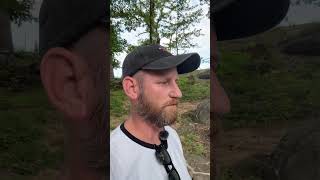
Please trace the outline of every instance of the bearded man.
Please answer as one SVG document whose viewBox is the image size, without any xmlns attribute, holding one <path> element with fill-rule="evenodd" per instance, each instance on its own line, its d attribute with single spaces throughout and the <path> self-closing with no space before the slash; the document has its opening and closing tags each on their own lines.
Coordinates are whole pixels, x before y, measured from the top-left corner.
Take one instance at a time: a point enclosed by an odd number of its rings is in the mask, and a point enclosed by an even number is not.
<svg viewBox="0 0 320 180">
<path fill-rule="evenodd" d="M 176 180 L 180 179 L 187 180 L 191 179 L 187 169 L 186 162 L 184 157 L 181 143 L 177 133 L 174 129 L 170 127 L 177 119 L 177 104 L 182 95 L 177 83 L 179 74 L 187 73 L 196 70 L 200 64 L 200 58 L 197 53 L 193 53 L 174 56 L 159 45 L 140 46 L 126 56 L 123 64 L 122 75 L 122 81 L 123 89 L 130 102 L 131 107 L 129 115 L 127 119 L 111 133 L 110 140 L 110 171 L 111 179 L 122 180 L 140 180 L 153 179 L 162 180 L 172 179 Z"/>
</svg>

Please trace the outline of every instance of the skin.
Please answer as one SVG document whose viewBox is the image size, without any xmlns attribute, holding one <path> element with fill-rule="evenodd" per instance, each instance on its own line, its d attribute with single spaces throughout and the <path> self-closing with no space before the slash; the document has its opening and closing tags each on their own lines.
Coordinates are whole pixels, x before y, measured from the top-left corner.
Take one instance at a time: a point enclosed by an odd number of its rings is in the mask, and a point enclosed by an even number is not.
<svg viewBox="0 0 320 180">
<path fill-rule="evenodd" d="M 225 91 L 221 85 L 219 81 L 216 73 L 217 69 L 217 57 L 218 59 L 217 52 L 217 41 L 216 34 L 215 32 L 211 32 L 211 60 L 212 58 L 211 67 L 211 92 L 210 101 L 212 104 L 211 108 L 211 112 L 215 115 L 222 115 L 228 113 L 230 110 L 230 102 L 228 97 Z"/>
<path fill-rule="evenodd" d="M 82 180 L 86 179 L 95 180 L 105 179 L 107 170 L 107 148 L 106 144 L 108 137 L 108 126 L 106 120 L 108 113 L 106 105 L 108 101 L 106 92 L 107 72 L 107 64 L 106 53 L 108 38 L 105 28 L 98 27 L 91 30 L 83 36 L 68 49 L 60 47 L 52 48 L 47 51 L 43 57 L 40 65 L 41 79 L 49 100 L 53 105 L 63 116 L 63 121 L 65 128 L 65 160 L 64 167 L 61 173 L 61 179 L 68 180 Z"/>
<path fill-rule="evenodd" d="M 155 71 L 150 71 L 142 70 L 138 72 L 132 77 L 127 76 L 123 80 L 123 89 L 125 93 L 129 99 L 131 104 L 130 114 L 124 125 L 127 130 L 133 135 L 139 139 L 148 143 L 153 144 L 160 144 L 159 133 L 163 128 L 151 123 L 138 113 L 139 96 L 143 93 L 147 101 L 150 106 L 154 107 L 155 110 L 160 110 L 162 109 L 167 119 L 171 119 L 168 123 L 168 125 L 173 124 L 176 118 L 176 114 L 178 101 L 182 96 L 182 94 L 178 86 L 177 82 L 178 78 L 178 74 L 176 68 L 172 68 L 167 70 Z M 142 87 L 139 83 L 143 83 Z"/>
<path fill-rule="evenodd" d="M 212 171 L 211 169 L 213 179 L 216 179 L 218 171 L 218 169 L 216 165 L 216 148 L 218 140 L 220 139 L 219 136 L 221 134 L 222 126 L 221 118 L 220 117 L 224 114 L 228 113 L 230 110 L 230 101 L 225 91 L 221 85 L 219 81 L 216 73 L 217 69 L 217 42 L 216 33 L 213 31 L 211 34 L 211 82 L 210 80 L 211 85 L 210 104 L 211 102 L 210 116 L 211 120 L 210 127 L 212 133 L 211 137 L 212 147 L 210 153 L 211 160 L 209 161 L 213 162 Z"/>
</svg>

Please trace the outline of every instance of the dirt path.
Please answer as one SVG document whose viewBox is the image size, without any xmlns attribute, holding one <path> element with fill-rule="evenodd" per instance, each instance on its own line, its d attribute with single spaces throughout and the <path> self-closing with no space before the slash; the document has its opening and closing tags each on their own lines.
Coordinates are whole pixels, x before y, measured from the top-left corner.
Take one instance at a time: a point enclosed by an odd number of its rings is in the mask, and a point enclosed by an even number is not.
<svg viewBox="0 0 320 180">
<path fill-rule="evenodd" d="M 279 142 L 281 137 L 285 134 L 287 127 L 279 125 L 281 126 L 276 126 L 265 128 L 246 128 L 236 129 L 224 132 L 222 136 L 223 137 L 220 141 L 217 146 L 217 150 L 216 154 L 217 158 L 217 164 L 221 167 L 229 167 L 233 165 L 241 160 L 256 154 L 268 154 L 272 152 L 272 151 Z"/>
</svg>

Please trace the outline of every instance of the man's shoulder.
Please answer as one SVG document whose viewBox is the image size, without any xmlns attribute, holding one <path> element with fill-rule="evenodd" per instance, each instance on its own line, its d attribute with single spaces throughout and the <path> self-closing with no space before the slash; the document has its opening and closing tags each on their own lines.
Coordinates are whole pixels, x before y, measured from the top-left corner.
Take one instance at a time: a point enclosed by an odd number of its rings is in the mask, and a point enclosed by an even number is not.
<svg viewBox="0 0 320 180">
<path fill-rule="evenodd" d="M 110 139 L 111 139 L 116 136 L 120 136 L 119 135 L 121 132 L 120 125 L 118 125 L 115 129 L 111 131 L 110 135 Z"/>
<path fill-rule="evenodd" d="M 120 125 L 118 126 L 113 130 L 111 131 L 110 136 L 110 144 L 112 148 L 112 145 L 115 145 L 124 140 L 125 140 L 125 137 L 120 127 Z"/>
<path fill-rule="evenodd" d="M 170 126 L 165 126 L 165 130 L 168 131 L 169 135 L 173 135 L 174 136 L 179 137 L 177 131 L 173 128 Z"/>
</svg>

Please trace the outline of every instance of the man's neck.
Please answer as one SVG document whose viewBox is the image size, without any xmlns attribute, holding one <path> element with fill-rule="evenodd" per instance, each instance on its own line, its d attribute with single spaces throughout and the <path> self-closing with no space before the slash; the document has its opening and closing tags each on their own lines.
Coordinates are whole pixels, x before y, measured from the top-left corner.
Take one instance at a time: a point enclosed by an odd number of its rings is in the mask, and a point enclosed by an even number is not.
<svg viewBox="0 0 320 180">
<path fill-rule="evenodd" d="M 127 120 L 125 121 L 124 125 L 127 131 L 140 140 L 150 144 L 155 144 L 159 145 L 160 144 L 159 135 L 160 131 L 164 129 L 163 128 L 159 128 L 148 123 L 142 118 L 140 116 L 134 115 L 131 114 Z"/>
</svg>

